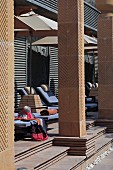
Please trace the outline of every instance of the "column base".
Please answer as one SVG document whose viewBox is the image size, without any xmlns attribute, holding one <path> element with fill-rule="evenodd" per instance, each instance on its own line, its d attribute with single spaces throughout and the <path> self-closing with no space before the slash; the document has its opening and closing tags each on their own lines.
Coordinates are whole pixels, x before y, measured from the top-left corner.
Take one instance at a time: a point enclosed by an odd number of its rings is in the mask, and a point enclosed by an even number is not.
<svg viewBox="0 0 113 170">
<path fill-rule="evenodd" d="M 100 119 L 104 119 L 113 120 L 113 109 L 99 109 L 98 119 L 99 118 Z"/>
<path fill-rule="evenodd" d="M 113 120 L 103 119 L 98 119 L 97 121 L 96 119 L 95 125 L 98 126 L 102 126 L 105 127 L 103 126 L 107 127 L 106 132 L 109 133 L 113 133 Z"/>
<path fill-rule="evenodd" d="M 54 139 L 53 144 L 55 146 L 65 146 L 70 147 L 69 151 L 68 152 L 69 155 L 84 156 L 88 157 L 92 155 L 95 151 L 95 142 L 94 137 L 90 136 L 88 138 L 88 134 L 85 138 L 85 136 L 80 138 L 72 137 L 58 137 Z"/>
</svg>

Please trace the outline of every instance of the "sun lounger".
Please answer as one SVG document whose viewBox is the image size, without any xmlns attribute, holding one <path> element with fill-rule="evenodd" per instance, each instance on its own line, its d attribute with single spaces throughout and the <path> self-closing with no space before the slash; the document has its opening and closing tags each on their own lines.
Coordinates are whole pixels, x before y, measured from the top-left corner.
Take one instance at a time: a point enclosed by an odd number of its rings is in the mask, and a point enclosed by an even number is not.
<svg viewBox="0 0 113 170">
<path fill-rule="evenodd" d="M 35 118 L 39 118 L 43 119 L 47 122 L 51 121 L 49 120 L 54 120 L 54 119 L 58 120 L 59 116 L 59 114 L 58 113 L 50 115 L 43 116 L 39 113 L 33 113 L 34 117 Z M 29 121 L 27 122 L 28 121 L 24 121 L 24 124 L 26 124 L 26 126 L 29 126 Z M 18 113 L 14 113 L 14 118 L 17 118 L 18 117 Z M 17 124 L 21 123 L 21 124 L 22 126 L 22 121 L 20 122 L 20 120 L 17 121 L 16 119 L 17 123 L 16 121 Z"/>
<path fill-rule="evenodd" d="M 48 106 L 49 108 L 47 109 L 58 109 L 58 99 L 57 98 L 50 90 L 44 91 L 42 87 L 36 87 L 36 88 L 35 90 L 32 86 L 31 89 L 31 94 L 37 95 L 36 94 L 40 96 L 40 99 L 43 106 Z M 25 95 L 29 95 L 30 93 L 30 87 L 24 87 Z M 23 87 L 22 90 L 23 92 Z"/>
<path fill-rule="evenodd" d="M 20 134 L 22 136 L 20 137 L 31 136 L 31 122 L 33 125 L 34 121 L 35 120 L 27 120 L 23 119 L 21 120 L 15 119 L 18 118 L 18 113 L 14 113 L 14 119 L 15 117 L 14 123 L 15 129 L 15 135 L 16 139 Z M 34 117 L 34 119 L 37 118 L 39 118 L 42 126 L 45 131 L 47 131 L 47 127 L 49 123 L 55 122 L 58 121 L 58 113 L 53 115 L 43 116 L 40 115 L 40 113 L 33 113 Z"/>
<path fill-rule="evenodd" d="M 31 139 L 32 133 L 32 129 L 31 124 L 34 125 L 32 124 L 36 124 L 36 122 L 32 120 L 16 120 L 14 121 L 15 131 L 15 140 L 21 139 L 26 137 L 30 137 Z M 42 126 L 44 131 L 47 132 L 47 127 L 44 120 L 41 118 L 40 119 L 41 126 Z"/>
<path fill-rule="evenodd" d="M 28 95 L 28 94 L 24 88 L 20 88 L 19 90 L 18 88 L 18 92 L 22 98 L 24 95 Z"/>
<path fill-rule="evenodd" d="M 35 89 L 37 93 L 38 94 L 39 94 L 41 98 L 44 102 L 46 105 L 58 105 L 58 100 L 56 96 L 49 90 L 45 91 L 44 88 L 40 87 L 36 87 Z"/>
<path fill-rule="evenodd" d="M 90 111 L 94 112 L 92 111 L 98 111 L 98 102 L 96 101 L 94 97 L 85 97 L 85 101 L 86 113 L 87 115 L 87 112 L 92 112 Z"/>
<path fill-rule="evenodd" d="M 18 138 L 31 137 L 31 123 L 33 123 L 33 120 L 16 120 L 15 118 L 14 122 L 15 136 L 15 140 L 20 139 Z M 40 113 L 33 113 L 34 117 L 35 118 L 39 118 L 42 126 L 45 131 L 47 131 L 47 128 L 48 124 L 55 122 L 59 121 L 58 120 L 58 116 L 59 117 L 58 113 L 53 115 L 43 116 L 40 115 Z M 18 113 L 14 113 L 14 117 L 16 118 L 18 117 Z"/>
<path fill-rule="evenodd" d="M 34 118 L 38 118 L 41 119 L 41 123 L 44 119 L 46 126 L 51 123 L 58 121 L 59 115 L 58 113 L 51 115 L 42 116 L 40 113 L 33 113 L 34 117 Z M 18 126 L 18 129 L 22 129 L 21 128 L 25 129 L 26 132 L 26 129 L 24 128 L 28 128 L 31 124 L 29 120 L 28 121 L 26 120 L 27 121 L 15 120 L 14 122 L 15 124 L 16 129 Z M 18 117 L 18 113 L 14 113 L 14 118 L 17 118 Z"/>
</svg>

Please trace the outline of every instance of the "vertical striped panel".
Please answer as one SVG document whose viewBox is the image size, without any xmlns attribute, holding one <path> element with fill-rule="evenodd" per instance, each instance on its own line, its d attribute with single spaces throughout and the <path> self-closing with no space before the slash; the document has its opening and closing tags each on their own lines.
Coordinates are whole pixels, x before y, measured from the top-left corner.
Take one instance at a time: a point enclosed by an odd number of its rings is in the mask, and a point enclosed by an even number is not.
<svg viewBox="0 0 113 170">
<path fill-rule="evenodd" d="M 100 13 L 95 7 L 93 7 L 87 3 L 85 1 L 84 8 L 84 23 L 85 27 L 87 27 L 93 30 L 97 31 L 97 23 L 98 17 Z"/>
<path fill-rule="evenodd" d="M 49 75 L 50 73 L 49 78 L 49 85 L 51 89 L 51 90 L 58 98 L 58 48 L 51 47 L 49 48 L 50 52 L 49 50 L 50 56 L 50 72 Z"/>
<path fill-rule="evenodd" d="M 27 43 L 25 38 L 15 38 L 14 45 L 14 72 L 15 88 L 15 108 L 17 108 L 20 100 L 20 96 L 17 91 L 19 87 L 20 88 L 21 88 L 27 85 Z"/>
<path fill-rule="evenodd" d="M 34 0 L 32 3 L 39 5 L 39 6 L 51 11 L 56 10 L 54 11 L 58 11 L 58 3 L 57 5 L 58 1 L 56 0 Z M 26 0 L 29 1 L 31 0 Z"/>
</svg>

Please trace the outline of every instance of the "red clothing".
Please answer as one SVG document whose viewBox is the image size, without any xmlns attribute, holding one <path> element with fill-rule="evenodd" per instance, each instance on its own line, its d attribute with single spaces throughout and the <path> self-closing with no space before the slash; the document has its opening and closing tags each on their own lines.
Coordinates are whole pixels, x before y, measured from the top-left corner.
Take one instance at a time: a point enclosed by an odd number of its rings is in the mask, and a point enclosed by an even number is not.
<svg viewBox="0 0 113 170">
<path fill-rule="evenodd" d="M 18 117 L 21 118 L 30 119 L 34 119 L 34 118 L 31 112 L 27 112 L 24 110 L 20 113 L 19 113 Z"/>
<path fill-rule="evenodd" d="M 29 119 L 33 119 L 34 118 L 31 112 L 30 112 L 28 113 L 27 114 L 27 118 Z"/>
</svg>

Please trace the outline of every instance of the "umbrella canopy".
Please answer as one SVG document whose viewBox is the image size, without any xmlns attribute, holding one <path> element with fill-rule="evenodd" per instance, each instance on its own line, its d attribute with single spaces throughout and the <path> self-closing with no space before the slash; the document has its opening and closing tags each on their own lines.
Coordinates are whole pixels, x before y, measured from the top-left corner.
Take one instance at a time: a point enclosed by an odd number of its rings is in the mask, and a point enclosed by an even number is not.
<svg viewBox="0 0 113 170">
<path fill-rule="evenodd" d="M 30 92 L 31 94 L 32 77 L 32 72 L 31 74 L 32 68 L 32 58 L 31 60 L 32 56 L 32 37 L 35 36 L 41 37 L 44 36 L 52 36 L 57 35 L 57 22 L 54 21 L 42 16 L 35 14 L 31 14 L 33 15 L 26 14 L 25 16 L 25 14 L 22 16 L 14 16 L 14 28 L 15 36 L 19 37 L 20 36 L 25 36 L 30 37 L 30 51 L 29 62 L 30 60 L 29 69 L 30 85 Z"/>
<path fill-rule="evenodd" d="M 48 36 L 43 38 L 42 38 L 32 43 L 33 46 L 56 46 L 57 48 L 58 44 L 58 37 L 56 36 Z"/>
<path fill-rule="evenodd" d="M 43 16 L 39 15 L 38 14 L 38 18 L 40 18 L 40 20 L 41 20 L 47 24 L 52 30 L 58 30 L 58 22 L 52 20 Z"/>
<path fill-rule="evenodd" d="M 14 31 L 16 32 L 16 36 L 29 36 L 29 34 L 32 34 L 32 36 L 50 36 L 57 35 L 57 22 L 54 21 L 42 16 L 35 14 L 34 15 L 24 16 L 14 16 Z"/>
<path fill-rule="evenodd" d="M 97 45 L 97 39 L 93 37 L 87 36 L 89 35 L 84 35 L 84 44 L 90 44 Z"/>
<path fill-rule="evenodd" d="M 58 46 L 58 37 L 56 36 L 48 36 L 46 37 L 45 37 L 36 41 L 31 44 L 35 46 L 37 45 L 38 46 Z M 90 45 L 89 44 L 97 45 L 97 40 L 96 39 L 86 35 L 84 35 L 84 42 L 85 46 L 86 44 Z"/>
</svg>

